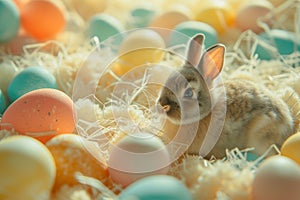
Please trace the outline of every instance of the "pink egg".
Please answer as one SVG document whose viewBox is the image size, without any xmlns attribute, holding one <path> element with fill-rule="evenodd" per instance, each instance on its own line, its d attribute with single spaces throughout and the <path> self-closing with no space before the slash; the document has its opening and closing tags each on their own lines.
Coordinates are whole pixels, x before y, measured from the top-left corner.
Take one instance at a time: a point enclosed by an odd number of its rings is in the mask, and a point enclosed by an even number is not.
<svg viewBox="0 0 300 200">
<path fill-rule="evenodd" d="M 253 196 L 252 200 L 300 200 L 300 167 L 297 163 L 290 159 L 286 157 L 282 156 L 274 156 L 265 160 L 258 169 L 255 177 L 253 183 L 252 192 L 252 196 Z"/>
<path fill-rule="evenodd" d="M 246 2 L 238 9 L 236 17 L 236 26 L 240 29 L 244 31 L 249 29 L 256 33 L 260 33 L 263 29 L 258 25 L 257 21 L 260 17 L 264 16 L 270 12 L 273 8 L 273 6 L 270 2 L 263 0 L 259 1 L 248 1 Z"/>
</svg>

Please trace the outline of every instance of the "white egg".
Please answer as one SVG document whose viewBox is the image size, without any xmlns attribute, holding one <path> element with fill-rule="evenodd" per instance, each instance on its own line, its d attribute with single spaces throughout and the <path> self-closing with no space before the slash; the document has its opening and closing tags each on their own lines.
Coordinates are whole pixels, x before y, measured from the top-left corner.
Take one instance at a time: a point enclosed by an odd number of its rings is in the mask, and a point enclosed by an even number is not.
<svg viewBox="0 0 300 200">
<path fill-rule="evenodd" d="M 159 138 L 151 134 L 145 133 L 137 133 L 137 134 L 125 136 L 118 141 L 115 146 L 112 146 L 108 163 L 110 176 L 117 183 L 125 187 L 131 183 L 137 180 L 150 175 L 166 174 L 168 171 L 168 166 L 170 163 L 170 157 L 169 153 L 164 144 Z"/>
</svg>

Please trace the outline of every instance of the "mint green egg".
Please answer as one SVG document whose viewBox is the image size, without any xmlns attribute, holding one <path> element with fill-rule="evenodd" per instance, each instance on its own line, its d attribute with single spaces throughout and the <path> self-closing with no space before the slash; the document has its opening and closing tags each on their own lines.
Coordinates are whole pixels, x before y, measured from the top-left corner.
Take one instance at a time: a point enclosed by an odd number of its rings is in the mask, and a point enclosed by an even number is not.
<svg viewBox="0 0 300 200">
<path fill-rule="evenodd" d="M 131 18 L 131 22 L 132 26 L 136 28 L 140 28 L 148 26 L 153 18 L 154 18 L 155 14 L 155 10 L 145 7 L 139 7 L 134 9 L 130 11 Z"/>
<path fill-rule="evenodd" d="M 144 200 L 192 200 L 192 195 L 184 184 L 179 180 L 174 177 L 166 175 L 152 175 L 154 176 L 149 176 L 139 180 L 133 183 L 123 190 L 119 196 L 119 200 L 135 199 Z"/>
<path fill-rule="evenodd" d="M 3 43 L 8 42 L 14 38 L 17 34 L 20 26 L 20 14 L 17 7 L 16 6 L 12 0 L 0 0 L 0 43 Z"/>
<path fill-rule="evenodd" d="M 169 41 L 168 46 L 173 46 L 183 44 L 187 44 L 188 40 L 195 35 L 201 33 L 205 35 L 205 39 L 204 44 L 207 47 L 211 46 L 217 43 L 218 37 L 216 30 L 211 26 L 205 23 L 198 21 L 187 21 L 179 24 L 174 28 L 174 32 L 171 33 Z M 181 36 L 177 33 L 176 32 L 182 33 L 184 35 L 188 37 Z"/>
<path fill-rule="evenodd" d="M 124 31 L 124 29 L 120 21 L 114 17 L 107 14 L 99 14 L 94 16 L 89 20 L 88 25 L 88 30 L 87 28 L 88 35 L 90 38 L 94 37 L 98 37 L 100 41 L 101 42 L 117 34 L 119 34 Z"/>
<path fill-rule="evenodd" d="M 289 55 L 293 53 L 293 52 L 300 51 L 300 36 L 297 36 L 295 33 L 284 30 L 277 29 L 273 29 L 268 32 L 266 32 L 259 34 L 259 39 L 263 41 L 267 44 L 275 48 L 277 52 L 274 53 L 267 48 L 262 45 L 259 44 L 256 49 L 255 52 L 258 56 L 260 59 L 265 60 L 278 59 L 278 56 L 275 54 L 277 53 L 281 55 Z"/>
<path fill-rule="evenodd" d="M 50 88 L 57 89 L 56 79 L 55 78 L 49 71 L 42 67 L 38 67 L 37 66 L 33 67 L 28 67 L 23 70 L 13 78 L 13 79 L 10 83 L 7 90 L 7 94 L 10 101 L 11 102 L 15 101 L 17 99 L 23 95 L 31 91 L 42 88 Z"/>
</svg>

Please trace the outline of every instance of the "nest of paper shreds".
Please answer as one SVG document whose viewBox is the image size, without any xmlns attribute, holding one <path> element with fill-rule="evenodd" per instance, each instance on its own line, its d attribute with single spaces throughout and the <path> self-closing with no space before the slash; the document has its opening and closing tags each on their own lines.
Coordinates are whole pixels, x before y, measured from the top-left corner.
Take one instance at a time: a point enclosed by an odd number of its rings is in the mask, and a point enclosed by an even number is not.
<svg viewBox="0 0 300 200">
<path fill-rule="evenodd" d="M 273 46 L 264 42 L 254 33 L 250 31 L 245 31 L 233 42 L 231 38 L 227 46 L 226 61 L 223 76 L 223 80 L 236 78 L 247 79 L 266 86 L 289 105 L 295 120 L 296 132 L 299 131 L 300 113 L 300 52 L 296 51 L 289 55 L 280 55 Z M 280 153 L 275 147 L 270 147 L 270 151 L 261 157 L 251 161 L 247 160 L 247 154 L 251 153 L 251 149 L 242 150 L 236 149 L 228 150 L 224 159 L 219 160 L 215 159 L 205 160 L 197 156 L 185 155 L 170 165 L 169 174 L 183 181 L 191 192 L 194 199 L 212 199 L 225 200 L 230 199 L 235 200 L 250 199 L 251 185 L 259 162 L 271 153 Z M 82 128 L 91 127 L 99 127 L 101 134 L 105 133 L 110 143 L 116 141 L 128 131 L 136 130 L 150 132 L 158 132 L 153 122 L 152 105 L 156 98 L 152 90 L 147 87 L 147 77 L 143 76 L 135 90 L 128 96 L 121 99 L 111 98 L 105 102 L 103 96 L 109 97 L 110 90 L 106 91 L 104 86 L 99 83 L 95 96 L 77 98 L 75 102 L 79 121 L 77 126 Z M 24 46 L 24 52 L 23 56 L 7 55 L 2 58 L 4 64 L 9 63 L 19 68 L 23 68 L 29 65 L 42 64 L 55 75 L 59 89 L 72 97 L 77 73 L 85 60 L 95 48 L 90 41 L 85 41 L 82 33 L 66 32 L 60 34 L 56 41 L 49 41 L 44 43 Z M 116 194 L 122 190 L 120 186 L 114 185 L 107 187 L 98 180 L 77 173 L 78 182 L 82 184 L 75 187 L 65 186 L 53 195 L 52 200 L 59 200 L 66 199 L 75 200 L 104 199 L 113 199 L 117 198 Z M 296 1 L 290 1 L 275 9 L 275 18 L 273 18 L 272 28 L 279 28 L 295 32 L 299 40 L 300 30 L 297 10 Z M 254 52 L 255 47 L 262 43 L 274 58 L 270 60 L 260 60 Z M 170 66 L 175 62 L 182 62 L 170 54 L 162 61 Z M 270 16 L 266 16 L 259 21 L 267 33 L 271 28 L 263 22 Z M 107 152 L 102 151 L 103 161 L 107 159 Z M 86 186 L 91 186 L 93 190 L 92 194 L 86 190 Z M 115 116 L 119 116 L 123 121 L 115 122 Z M 121 81 L 116 76 L 112 84 Z M 167 141 L 162 132 L 157 135 Z M 126 123 L 128 112 L 130 116 L 130 123 Z M 124 123 L 122 131 L 117 126 Z M 226 41 L 227 36 L 223 36 L 222 41 Z M 286 18 L 293 19 L 282 23 Z M 76 26 L 81 26 L 79 22 Z M 105 73 L 110 73 L 110 69 Z"/>
</svg>

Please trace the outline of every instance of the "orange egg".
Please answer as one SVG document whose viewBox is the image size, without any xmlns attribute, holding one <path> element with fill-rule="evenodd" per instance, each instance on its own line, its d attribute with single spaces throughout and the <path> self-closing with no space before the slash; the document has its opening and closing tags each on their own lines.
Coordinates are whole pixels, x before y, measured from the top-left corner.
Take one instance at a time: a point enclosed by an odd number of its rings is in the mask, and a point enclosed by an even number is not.
<svg viewBox="0 0 300 200">
<path fill-rule="evenodd" d="M 108 176 L 108 172 L 105 166 L 101 165 L 84 147 L 82 139 L 79 135 L 73 134 L 63 134 L 55 137 L 46 143 L 46 145 L 52 154 L 54 158 L 56 165 L 56 178 L 53 190 L 55 191 L 59 190 L 61 186 L 65 185 L 73 186 L 79 184 L 74 175 L 76 172 L 80 172 L 82 175 L 93 177 L 105 183 Z"/>
<path fill-rule="evenodd" d="M 21 134 L 28 135 L 33 137 L 39 140 L 44 143 L 54 136 L 58 134 L 65 133 L 72 133 L 75 127 L 73 112 L 73 101 L 64 93 L 60 91 L 55 89 L 44 88 L 42 89 L 38 89 L 27 93 L 19 98 L 10 105 L 4 113 L 2 117 L 2 124 L 10 124 L 15 130 Z M 8 129 L 8 126 L 2 128 Z"/>
<path fill-rule="evenodd" d="M 58 1 L 55 2 L 50 0 L 32 0 L 23 6 L 21 13 L 21 23 L 25 31 L 27 32 L 35 38 L 39 40 L 44 40 L 53 38 L 57 34 L 62 31 L 65 25 L 66 21 L 64 13 L 64 8 L 62 4 L 58 4 Z"/>
</svg>

